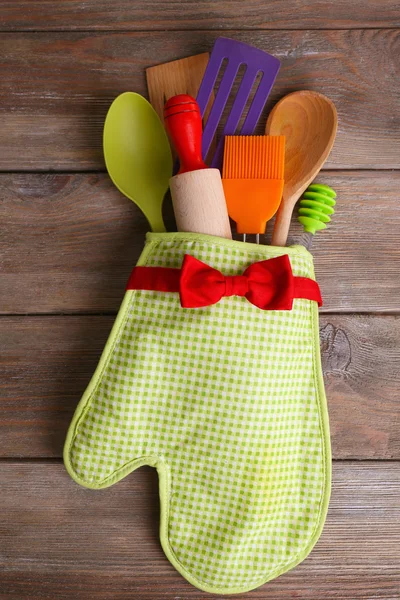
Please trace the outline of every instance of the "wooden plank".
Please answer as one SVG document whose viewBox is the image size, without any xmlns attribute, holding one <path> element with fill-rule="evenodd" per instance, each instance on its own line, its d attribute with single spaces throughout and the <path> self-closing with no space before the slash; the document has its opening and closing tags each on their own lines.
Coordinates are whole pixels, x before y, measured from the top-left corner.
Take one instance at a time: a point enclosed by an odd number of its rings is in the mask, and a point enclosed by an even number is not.
<svg viewBox="0 0 400 600">
<path fill-rule="evenodd" d="M 218 35 L 215 31 L 178 31 L 173 34 L 167 32 L 83 33 L 25 33 L 5 34 L 0 37 L 0 54 L 2 58 L 0 73 L 0 103 L 3 115 L 0 133 L 0 147 L 8 149 L 1 153 L 0 170 L 98 170 L 104 168 L 102 153 L 102 129 L 107 109 L 116 95 L 130 89 L 146 95 L 145 68 L 164 62 L 209 51 Z M 258 131 L 262 132 L 267 112 L 282 95 L 298 89 L 314 89 L 327 95 L 335 102 L 339 115 L 339 129 L 336 143 L 327 168 L 399 168 L 400 129 L 395 126 L 399 119 L 400 104 L 398 98 L 399 60 L 399 30 L 383 29 L 379 30 L 294 31 L 229 31 L 230 36 L 269 51 L 282 60 L 282 66 Z"/>
<path fill-rule="evenodd" d="M 81 488 L 70 479 L 61 464 L 22 464 L 16 463 L 0 464 L 0 531 L 2 550 L 0 581 L 2 598 L 57 599 L 160 600 L 164 598 L 204 599 L 204 593 L 191 586 L 170 564 L 164 555 L 158 539 L 159 515 L 158 484 L 155 470 L 144 466 L 113 487 L 98 492 Z M 262 600 L 314 599 L 339 600 L 396 600 L 400 583 L 398 556 L 400 539 L 400 463 L 334 463 L 332 497 L 326 525 L 319 541 L 309 557 L 292 571 L 247 594 L 246 597 Z M 220 598 L 208 593 L 209 598 Z"/>
<path fill-rule="evenodd" d="M 58 175 L 0 174 L 0 215 L 2 226 L 0 245 L 3 266 L 0 290 L 0 313 L 117 312 L 128 277 L 143 247 L 147 222 L 138 208 L 115 189 L 106 174 L 65 174 Z M 324 297 L 323 312 L 380 311 L 398 312 L 400 289 L 400 247 L 397 239 L 400 226 L 400 208 L 398 200 L 400 172 L 323 172 L 317 180 L 333 186 L 338 192 L 337 210 L 330 229 L 316 234 L 312 249 L 315 259 L 316 272 Z M 301 227 L 293 216 L 291 235 L 292 241 L 302 242 Z M 169 231 L 175 227 L 170 202 L 166 202 L 165 218 Z"/>
<path fill-rule="evenodd" d="M 94 371 L 112 326 L 113 317 L 89 316 L 61 316 L 37 317 L 4 317 L 0 318 L 1 360 L 1 382 L 0 457 L 60 457 L 67 430 L 74 410 Z M 400 371 L 400 317 L 354 316 L 327 315 L 320 318 L 322 358 L 331 423 L 333 457 L 340 459 L 400 458 Z"/>
<path fill-rule="evenodd" d="M 378 317 L 363 315 L 352 316 L 324 315 L 320 320 L 321 353 L 330 418 L 333 455 L 337 458 L 392 458 L 400 456 L 400 436 L 397 432 L 400 426 L 400 375 L 398 367 L 400 363 L 400 347 L 398 339 L 400 335 L 400 319 L 395 317 Z"/>
<path fill-rule="evenodd" d="M 138 257 L 144 242 L 147 221 L 137 206 L 117 191 L 107 175 L 24 175 L 0 175 L 1 213 L 3 228 L 0 244 L 3 261 L 4 277 L 1 294 L 2 300 L 9 296 L 4 310 L 15 312 L 76 312 L 116 311 L 121 301 L 128 276 Z M 42 287 L 49 285 L 47 291 Z"/>
<path fill-rule="evenodd" d="M 284 4 L 279 0 L 270 0 L 267 4 L 261 0 L 248 0 L 244 3 L 239 0 L 220 0 L 213 2 L 206 0 L 186 0 L 182 2 L 163 2 L 159 0 L 148 0 L 144 2 L 129 0 L 89 0 L 83 3 L 78 0 L 64 0 L 55 4 L 49 0 L 42 0 L 28 3 L 24 0 L 14 0 L 10 2 L 2 2 L 0 31 L 22 30 L 26 31 L 67 30 L 158 30 L 213 29 L 220 30 L 233 29 L 310 29 L 388 27 L 400 26 L 400 13 L 399 4 L 393 0 L 353 0 L 349 2 L 336 2 L 333 9 L 331 0 L 287 0 Z"/>
</svg>

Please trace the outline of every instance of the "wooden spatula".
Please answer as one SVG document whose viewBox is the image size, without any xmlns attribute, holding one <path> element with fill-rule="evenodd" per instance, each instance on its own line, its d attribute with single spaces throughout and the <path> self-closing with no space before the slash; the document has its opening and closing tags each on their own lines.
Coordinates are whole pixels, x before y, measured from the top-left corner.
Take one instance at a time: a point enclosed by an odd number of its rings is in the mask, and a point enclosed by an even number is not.
<svg viewBox="0 0 400 600">
<path fill-rule="evenodd" d="M 281 135 L 286 136 L 284 185 L 282 202 L 277 213 L 272 238 L 272 245 L 285 246 L 287 239 L 293 208 L 303 192 L 314 179 L 327 159 L 334 143 L 337 129 L 337 115 L 335 107 L 332 101 L 321 94 L 311 91 L 299 91 L 290 94 L 281 99 L 270 113 L 266 126 L 266 134 L 274 136 Z"/>
<path fill-rule="evenodd" d="M 195 98 L 197 95 L 209 58 L 209 52 L 158 65 L 146 69 L 146 76 L 150 102 L 163 123 L 164 121 L 164 106 L 167 100 L 176 95 L 183 94 L 187 94 Z M 209 110 L 204 115 L 207 119 Z"/>
</svg>

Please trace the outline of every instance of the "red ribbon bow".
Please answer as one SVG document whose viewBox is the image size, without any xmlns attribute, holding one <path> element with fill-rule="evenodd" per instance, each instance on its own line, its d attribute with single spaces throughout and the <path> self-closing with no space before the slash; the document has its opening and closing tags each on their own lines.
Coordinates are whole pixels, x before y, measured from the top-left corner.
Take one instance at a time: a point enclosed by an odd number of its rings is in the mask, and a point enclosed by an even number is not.
<svg viewBox="0 0 400 600">
<path fill-rule="evenodd" d="M 162 267 L 155 267 L 139 266 L 134 268 L 128 282 L 127 289 L 148 290 L 154 290 L 162 292 L 179 292 L 182 307 L 187 308 L 205 307 L 219 302 L 222 297 L 235 295 L 246 297 L 249 302 L 263 310 L 292 310 L 293 298 L 302 298 L 322 303 L 320 291 L 317 282 L 309 278 L 293 276 L 290 261 L 288 255 L 284 255 L 252 264 L 240 276 L 225 276 L 219 271 L 211 267 L 190 255 L 185 255 L 181 269 Z"/>
<path fill-rule="evenodd" d="M 217 303 L 225 296 L 244 296 L 252 304 L 263 310 L 292 310 L 294 295 L 294 279 L 288 255 L 285 255 L 255 263 L 250 266 L 240 276 L 225 276 L 219 271 L 211 267 L 190 255 L 185 255 L 181 272 L 179 293 L 182 307 L 187 308 L 205 307 Z"/>
</svg>

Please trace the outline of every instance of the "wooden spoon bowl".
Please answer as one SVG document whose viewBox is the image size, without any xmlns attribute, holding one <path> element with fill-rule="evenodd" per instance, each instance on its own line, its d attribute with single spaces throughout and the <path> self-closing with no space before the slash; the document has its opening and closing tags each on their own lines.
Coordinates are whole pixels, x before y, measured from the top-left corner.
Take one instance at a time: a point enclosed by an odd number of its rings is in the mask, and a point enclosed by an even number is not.
<svg viewBox="0 0 400 600">
<path fill-rule="evenodd" d="M 285 180 L 282 201 L 276 217 L 272 240 L 273 245 L 283 246 L 286 244 L 292 213 L 295 205 L 303 192 L 314 179 L 327 159 L 332 148 L 336 136 L 337 126 L 337 111 L 331 100 L 321 94 L 311 91 L 299 91 L 290 94 L 281 99 L 270 113 L 266 126 L 266 135 L 282 135 L 286 136 L 285 159 Z"/>
</svg>

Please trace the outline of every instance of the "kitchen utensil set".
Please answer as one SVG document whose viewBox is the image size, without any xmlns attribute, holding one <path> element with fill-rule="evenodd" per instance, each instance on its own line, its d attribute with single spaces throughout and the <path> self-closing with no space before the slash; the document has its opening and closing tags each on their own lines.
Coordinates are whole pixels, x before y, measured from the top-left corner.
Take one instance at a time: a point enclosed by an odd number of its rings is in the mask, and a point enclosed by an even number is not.
<svg viewBox="0 0 400 600">
<path fill-rule="evenodd" d="M 226 38 L 218 38 L 209 57 L 207 53 L 149 68 L 146 72 L 150 98 L 155 110 L 141 95 L 127 92 L 115 99 L 107 115 L 104 128 L 104 153 L 107 169 L 116 187 L 142 209 L 153 231 L 165 231 L 161 210 L 164 195 L 170 185 L 177 226 L 180 231 L 196 232 L 231 238 L 228 212 L 245 240 L 247 234 L 256 234 L 256 242 L 265 231 L 266 223 L 277 211 L 272 238 L 272 245 L 285 246 L 294 205 L 318 173 L 326 160 L 334 143 L 337 127 L 336 109 L 330 99 L 313 91 L 294 92 L 280 100 L 269 115 L 264 136 L 252 136 L 280 67 L 280 61 L 267 53 L 240 42 Z M 327 186 L 314 185 L 303 195 L 299 212 L 299 220 L 311 236 L 328 222 L 332 213 L 336 194 Z M 162 120 L 180 160 L 180 171 L 172 178 L 172 156 Z M 204 163 L 221 125 L 223 130 L 209 167 Z M 223 181 L 219 172 L 223 160 Z M 206 123 L 202 134 L 202 116 Z M 197 102 L 192 98 L 198 89 Z M 237 81 L 243 68 L 242 80 Z M 221 121 L 227 112 L 226 122 Z"/>
</svg>

